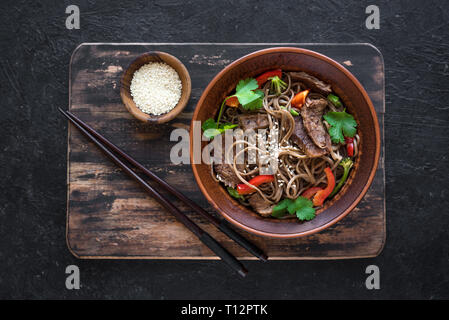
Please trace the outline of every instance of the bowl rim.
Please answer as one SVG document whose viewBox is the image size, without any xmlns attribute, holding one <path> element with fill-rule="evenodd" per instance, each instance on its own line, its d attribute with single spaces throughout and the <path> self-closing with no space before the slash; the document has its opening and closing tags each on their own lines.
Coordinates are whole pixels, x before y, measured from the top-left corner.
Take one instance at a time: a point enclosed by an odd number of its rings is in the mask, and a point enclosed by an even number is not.
<svg viewBox="0 0 449 320">
<path fill-rule="evenodd" d="M 188 70 L 182 62 L 176 57 L 166 52 L 154 50 L 142 53 L 131 61 L 123 72 L 120 78 L 120 96 L 123 104 L 129 113 L 142 122 L 153 123 L 164 123 L 173 120 L 187 105 L 189 101 L 191 93 L 191 78 Z M 145 57 L 155 57 L 157 58 L 171 67 L 176 71 L 182 82 L 182 78 L 185 77 L 185 85 L 182 83 L 181 95 L 176 105 L 169 111 L 160 115 L 154 115 L 148 114 L 140 110 L 131 98 L 133 104 L 131 105 L 124 100 L 124 96 L 129 90 L 126 89 L 124 85 L 124 77 L 130 72 L 131 67 L 138 62 L 139 66 L 133 73 L 148 62 L 141 63 L 141 59 Z M 178 65 L 180 72 L 171 64 L 167 62 L 164 58 L 168 58 L 172 60 L 174 65 Z"/>
<path fill-rule="evenodd" d="M 211 89 L 222 76 L 229 70 L 243 63 L 247 60 L 262 55 L 272 53 L 298 53 L 312 56 L 331 64 L 348 77 L 354 84 L 362 95 L 369 108 L 370 114 L 374 122 L 375 138 L 376 143 L 375 147 L 374 162 L 367 181 L 363 188 L 357 197 L 343 212 L 333 219 L 326 223 L 318 227 L 305 231 L 293 233 L 277 233 L 267 232 L 252 228 L 233 218 L 219 208 L 207 191 L 200 178 L 197 169 L 198 164 L 194 164 L 193 159 L 193 130 L 190 130 L 190 157 L 192 170 L 196 181 L 201 191 L 211 205 L 227 220 L 236 226 L 250 233 L 271 238 L 295 238 L 317 233 L 333 225 L 342 219 L 352 211 L 359 203 L 365 195 L 372 183 L 378 167 L 380 155 L 380 129 L 377 114 L 370 98 L 365 89 L 353 74 L 339 63 L 331 58 L 312 50 L 295 47 L 272 47 L 258 50 L 241 57 L 234 61 L 221 70 L 210 82 L 203 92 L 196 106 L 191 122 L 191 128 L 193 128 L 193 122 L 197 118 L 199 111 L 199 106 L 203 104 L 206 97 Z"/>
</svg>

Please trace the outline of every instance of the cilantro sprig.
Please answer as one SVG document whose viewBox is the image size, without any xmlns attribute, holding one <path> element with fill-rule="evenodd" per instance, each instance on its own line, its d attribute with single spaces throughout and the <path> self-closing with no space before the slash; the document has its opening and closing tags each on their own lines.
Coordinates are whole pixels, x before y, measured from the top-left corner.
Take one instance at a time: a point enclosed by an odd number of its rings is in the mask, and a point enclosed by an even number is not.
<svg viewBox="0 0 449 320">
<path fill-rule="evenodd" d="M 217 135 L 221 134 L 227 130 L 230 129 L 237 127 L 237 124 L 226 123 L 222 124 L 218 124 L 211 118 L 202 123 L 202 127 L 203 133 L 204 131 L 204 136 L 210 139 L 216 136 Z"/>
<path fill-rule="evenodd" d="M 236 93 L 232 95 L 225 98 L 221 105 L 218 117 L 216 122 L 212 117 L 208 119 L 202 124 L 202 128 L 206 137 L 210 139 L 220 134 L 229 129 L 234 129 L 237 125 L 228 123 L 220 124 L 220 119 L 221 119 L 226 101 L 232 97 L 236 97 L 241 105 L 243 109 L 247 110 L 252 111 L 259 109 L 263 106 L 263 102 L 264 92 L 258 89 L 259 86 L 257 80 L 253 78 L 249 78 L 242 80 L 240 80 L 236 87 Z"/>
<path fill-rule="evenodd" d="M 313 207 L 313 202 L 310 200 L 301 196 L 294 200 L 286 198 L 279 202 L 272 210 L 272 217 L 280 218 L 284 216 L 288 213 L 292 215 L 296 214 L 297 218 L 302 221 L 307 220 L 311 220 L 315 218 L 315 210 Z"/>
<path fill-rule="evenodd" d="M 356 133 L 357 122 L 355 120 L 353 116 L 345 112 L 346 111 L 338 112 L 330 111 L 323 116 L 326 121 L 330 124 L 329 132 L 332 142 L 337 143 L 344 143 L 344 137 L 353 137 Z"/>
<path fill-rule="evenodd" d="M 236 93 L 231 96 L 237 97 L 243 109 L 253 111 L 261 108 L 263 104 L 263 99 L 264 95 L 263 91 L 258 89 L 259 87 L 257 80 L 253 78 L 248 78 L 243 80 L 240 80 L 236 87 Z"/>
</svg>

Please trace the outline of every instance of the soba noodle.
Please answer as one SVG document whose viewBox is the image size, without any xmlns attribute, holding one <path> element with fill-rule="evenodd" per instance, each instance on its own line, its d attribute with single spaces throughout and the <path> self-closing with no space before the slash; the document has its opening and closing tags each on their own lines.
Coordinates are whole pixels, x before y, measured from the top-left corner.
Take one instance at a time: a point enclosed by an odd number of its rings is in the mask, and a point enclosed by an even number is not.
<svg viewBox="0 0 449 320">
<path fill-rule="evenodd" d="M 274 174 L 274 182 L 257 187 L 248 183 L 251 178 L 259 174 L 260 169 L 257 164 L 249 164 L 246 157 L 243 166 L 237 163 L 238 156 L 248 154 L 251 150 L 259 152 L 259 156 L 270 156 L 269 152 L 260 148 L 255 144 L 243 139 L 235 140 L 231 147 L 226 151 L 231 162 L 231 167 L 241 182 L 255 189 L 266 203 L 275 204 L 284 198 L 295 199 L 308 189 L 320 185 L 326 185 L 327 181 L 324 169 L 330 167 L 337 181 L 341 178 L 343 170 L 339 164 L 346 154 L 344 144 L 332 144 L 330 152 L 320 157 L 311 157 L 290 141 L 295 127 L 295 119 L 291 113 L 291 102 L 296 93 L 306 89 L 305 85 L 298 81 L 293 81 L 289 71 L 282 74 L 288 87 L 278 95 L 270 93 L 270 82 L 265 83 L 263 90 L 265 94 L 263 101 L 263 107 L 258 112 L 267 115 L 269 125 L 267 131 L 268 136 L 272 133 L 277 132 L 277 141 L 273 142 L 278 145 L 277 162 L 278 160 L 277 170 Z M 222 121 L 227 123 L 238 124 L 239 108 L 227 108 L 224 113 Z M 337 108 L 327 97 L 312 91 L 307 97 L 311 99 L 325 99 L 327 103 L 326 111 L 343 111 L 343 107 Z M 354 156 L 357 155 L 360 138 L 357 134 L 354 138 Z M 232 159 L 231 154 L 237 145 L 242 148 Z M 211 172 L 215 179 L 213 166 Z M 329 127 L 328 123 L 324 121 L 325 126 Z"/>
</svg>

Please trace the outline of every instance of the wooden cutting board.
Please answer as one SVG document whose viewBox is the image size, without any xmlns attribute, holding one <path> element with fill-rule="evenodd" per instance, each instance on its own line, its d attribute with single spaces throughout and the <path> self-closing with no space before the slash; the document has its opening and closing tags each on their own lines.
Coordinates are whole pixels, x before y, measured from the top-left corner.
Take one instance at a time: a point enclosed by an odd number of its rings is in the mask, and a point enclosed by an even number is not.
<svg viewBox="0 0 449 320">
<path fill-rule="evenodd" d="M 169 159 L 170 149 L 178 141 L 170 141 L 170 132 L 176 128 L 188 128 L 196 104 L 204 88 L 219 71 L 234 60 L 248 53 L 268 47 L 281 46 L 279 44 L 102 44 L 81 44 L 74 52 L 70 64 L 70 84 L 69 109 L 130 155 L 209 211 L 217 214 L 203 197 L 194 179 L 190 165 L 173 165 Z M 164 210 L 133 181 L 107 158 L 75 128 L 69 125 L 68 134 L 68 165 L 67 243 L 71 252 L 78 258 L 158 259 L 218 259 L 215 255 L 182 225 Z M 384 156 L 382 151 L 379 167 L 371 188 L 355 210 L 335 225 L 317 234 L 295 239 L 271 239 L 240 232 L 264 249 L 271 259 L 332 259 L 374 257 L 381 253 L 386 238 Z M 120 77 L 131 61 L 140 54 L 152 50 L 167 52 L 179 58 L 189 70 L 192 80 L 192 92 L 189 104 L 181 114 L 171 122 L 160 125 L 150 125 L 134 119 L 122 105 L 119 93 Z M 369 94 L 378 113 L 381 129 L 383 145 L 384 83 L 384 69 L 382 55 L 373 47 L 366 44 L 325 45 L 301 44 L 282 44 L 282 46 L 295 46 L 318 51 L 341 63 L 358 78 Z M 177 201 L 178 207 L 240 259 L 255 259 L 202 218 Z"/>
</svg>

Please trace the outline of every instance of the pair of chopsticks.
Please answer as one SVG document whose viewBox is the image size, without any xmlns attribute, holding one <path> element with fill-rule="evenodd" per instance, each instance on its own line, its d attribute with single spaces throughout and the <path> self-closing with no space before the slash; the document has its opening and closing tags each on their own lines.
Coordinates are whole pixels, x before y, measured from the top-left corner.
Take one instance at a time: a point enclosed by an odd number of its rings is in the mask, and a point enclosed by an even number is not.
<svg viewBox="0 0 449 320">
<path fill-rule="evenodd" d="M 225 234 L 249 252 L 263 261 L 267 261 L 268 257 L 257 247 L 231 228 L 225 220 L 216 218 L 199 206 L 176 189 L 161 179 L 97 132 L 92 128 L 70 112 L 58 108 L 61 113 L 76 127 L 99 148 L 116 164 L 123 170 L 133 178 L 155 199 L 166 209 L 171 213 L 193 233 L 218 256 L 243 277 L 245 277 L 248 271 L 233 255 L 177 208 L 173 204 L 173 203 L 157 191 L 137 174 L 126 164 L 115 155 L 114 152 L 132 165 L 139 169 L 154 182 L 205 218 Z"/>
</svg>

